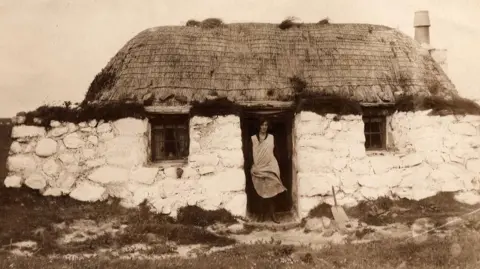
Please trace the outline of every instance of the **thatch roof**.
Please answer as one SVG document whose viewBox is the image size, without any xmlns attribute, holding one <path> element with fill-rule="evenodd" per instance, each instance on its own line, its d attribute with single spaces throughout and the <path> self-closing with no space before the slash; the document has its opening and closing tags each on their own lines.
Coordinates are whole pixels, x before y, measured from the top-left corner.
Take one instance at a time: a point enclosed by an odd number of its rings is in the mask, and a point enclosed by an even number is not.
<svg viewBox="0 0 480 269">
<path fill-rule="evenodd" d="M 124 101 L 129 100 L 137 102 L 165 104 L 205 101 L 224 97 L 231 101 L 283 101 L 294 100 L 300 94 L 307 96 L 332 95 L 363 103 L 393 103 L 401 96 L 439 96 L 443 98 L 456 95 L 455 87 L 429 53 L 410 37 L 394 29 L 384 26 L 361 24 L 302 24 L 298 27 L 282 30 L 275 24 L 248 23 L 244 24 L 227 24 L 212 29 L 182 26 L 167 26 L 148 29 L 140 33 L 128 42 L 111 60 L 92 82 L 85 101 Z"/>
</svg>

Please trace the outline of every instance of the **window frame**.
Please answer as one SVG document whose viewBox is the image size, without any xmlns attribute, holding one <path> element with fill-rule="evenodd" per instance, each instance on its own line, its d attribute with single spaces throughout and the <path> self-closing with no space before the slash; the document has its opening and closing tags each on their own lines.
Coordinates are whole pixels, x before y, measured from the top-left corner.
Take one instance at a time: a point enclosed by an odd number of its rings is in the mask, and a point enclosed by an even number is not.
<svg viewBox="0 0 480 269">
<path fill-rule="evenodd" d="M 365 141 L 364 146 L 366 151 L 372 152 L 373 151 L 386 151 L 387 149 L 387 117 L 383 115 L 363 115 L 362 120 L 364 124 L 363 135 L 364 133 Z M 369 138 L 371 140 L 371 136 L 377 134 L 381 135 L 380 136 L 381 142 L 381 147 L 371 147 L 371 143 L 370 141 L 370 147 L 367 147 L 367 142 Z M 369 131 L 365 131 L 366 124 L 372 122 L 372 120 L 379 120 L 380 124 L 380 129 L 378 132 L 374 132 L 370 130 Z"/>
<path fill-rule="evenodd" d="M 149 147 L 148 154 L 148 163 L 152 165 L 171 164 L 179 163 L 182 164 L 187 163 L 190 153 L 190 119 L 189 114 L 179 113 L 173 114 L 154 114 L 149 116 L 149 121 L 148 140 Z M 186 143 L 186 155 L 178 157 L 178 153 L 176 158 L 168 159 L 164 159 L 156 157 L 155 154 L 157 152 L 156 148 L 158 144 L 155 139 L 155 132 L 156 126 L 164 126 L 167 125 L 184 125 L 186 129 L 186 137 L 184 143 Z"/>
</svg>

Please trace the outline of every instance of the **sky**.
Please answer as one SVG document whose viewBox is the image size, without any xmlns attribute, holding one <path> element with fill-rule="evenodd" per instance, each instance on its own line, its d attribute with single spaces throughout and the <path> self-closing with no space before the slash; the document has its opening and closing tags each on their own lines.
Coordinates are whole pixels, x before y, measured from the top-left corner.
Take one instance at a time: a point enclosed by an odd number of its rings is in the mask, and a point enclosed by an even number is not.
<svg viewBox="0 0 480 269">
<path fill-rule="evenodd" d="M 462 96 L 480 100 L 480 77 L 475 70 L 480 70 L 480 51 L 477 47 L 480 42 L 480 0 L 334 0 L 162 0 L 0 0 L 0 93 L 0 117 L 10 117 L 21 111 L 31 110 L 43 104 L 60 104 L 64 101 L 78 102 L 82 100 L 93 78 L 125 43 L 144 29 L 162 25 L 181 25 L 190 19 L 200 20 L 211 17 L 221 18 L 225 22 L 265 22 L 278 23 L 289 16 L 294 16 L 305 22 L 316 22 L 327 17 L 334 23 L 366 23 L 386 25 L 395 28 L 413 37 L 413 17 L 416 10 L 429 10 L 431 23 L 431 46 L 448 50 L 448 74 Z"/>
</svg>

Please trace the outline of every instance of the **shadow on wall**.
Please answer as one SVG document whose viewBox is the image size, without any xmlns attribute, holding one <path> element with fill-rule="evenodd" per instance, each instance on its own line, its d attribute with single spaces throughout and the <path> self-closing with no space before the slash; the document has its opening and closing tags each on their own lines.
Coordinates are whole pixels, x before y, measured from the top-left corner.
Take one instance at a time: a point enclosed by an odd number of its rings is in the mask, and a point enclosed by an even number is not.
<svg viewBox="0 0 480 269">
<path fill-rule="evenodd" d="M 12 126 L 13 126 L 10 119 L 1 119 L 0 117 L 0 180 L 3 185 L 3 181 L 7 175 L 7 171 L 6 167 L 7 159 L 11 144 L 12 140 L 11 139 Z"/>
</svg>

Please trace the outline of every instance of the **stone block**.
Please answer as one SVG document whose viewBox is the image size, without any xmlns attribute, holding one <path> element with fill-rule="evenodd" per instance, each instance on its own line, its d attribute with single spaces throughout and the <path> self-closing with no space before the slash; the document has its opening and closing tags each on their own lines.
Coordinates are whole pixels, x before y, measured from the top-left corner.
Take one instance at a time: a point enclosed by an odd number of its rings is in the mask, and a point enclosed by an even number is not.
<svg viewBox="0 0 480 269">
<path fill-rule="evenodd" d="M 106 166 L 95 169 L 88 177 L 91 181 L 96 182 L 102 184 L 116 184 L 120 183 L 127 182 L 129 178 L 129 172 L 127 169 L 111 166 Z"/>
<path fill-rule="evenodd" d="M 35 151 L 36 154 L 41 157 L 48 157 L 53 155 L 57 152 L 58 148 L 58 145 L 56 141 L 52 139 L 48 138 L 44 138 L 40 140 L 39 141 L 36 146 Z"/>
</svg>

